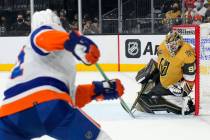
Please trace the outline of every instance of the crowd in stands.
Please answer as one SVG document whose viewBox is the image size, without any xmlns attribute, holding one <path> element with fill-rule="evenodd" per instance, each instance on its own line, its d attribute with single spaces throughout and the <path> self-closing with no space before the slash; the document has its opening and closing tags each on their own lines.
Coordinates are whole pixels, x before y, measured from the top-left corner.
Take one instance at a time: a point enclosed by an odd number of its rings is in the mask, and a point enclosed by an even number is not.
<svg viewBox="0 0 210 140">
<path fill-rule="evenodd" d="M 210 1 L 208 0 L 196 0 L 198 1 L 193 0 L 189 1 L 191 0 L 186 0 L 185 5 L 187 10 L 186 10 L 185 14 L 185 18 L 189 19 L 189 21 L 186 21 L 191 24 L 191 23 L 194 24 L 200 24 L 204 22 L 210 22 Z"/>
<path fill-rule="evenodd" d="M 163 27 L 163 29 L 168 30 L 169 30 L 171 26 L 175 25 L 184 24 L 194 24 L 198 25 L 202 23 L 210 22 L 210 0 L 184 0 L 184 7 L 181 6 L 183 5 L 182 1 L 175 0 L 177 1 L 173 1 L 170 6 L 166 5 L 163 4 L 162 10 L 164 14 L 164 17 L 162 21 Z"/>
<path fill-rule="evenodd" d="M 13 19 L 13 23 L 8 22 L 7 17 L 8 19 L 8 16 L 0 15 L 0 36 L 27 36 L 30 32 L 30 22 L 31 18 L 30 15 L 30 11 L 25 11 L 25 13 L 18 13 L 16 14 L 16 18 L 15 22 Z M 66 10 L 62 9 L 61 10 L 57 11 L 59 10 L 53 11 L 58 15 L 59 15 L 61 22 L 66 31 L 69 32 L 72 30 L 78 30 L 78 15 L 76 14 L 71 18 L 66 16 Z M 83 20 L 83 28 L 82 32 L 85 34 L 97 34 L 99 33 L 99 29 L 98 18 L 96 17 L 91 17 L 87 14 L 86 13 L 83 17 L 82 22 Z"/>
<path fill-rule="evenodd" d="M 166 33 L 170 30 L 173 25 L 186 24 L 199 24 L 207 22 L 210 22 L 210 0 L 159 0 L 159 5 L 158 9 L 154 4 L 155 12 L 154 18 L 155 34 L 162 34 Z M 0 36 L 27 36 L 30 32 L 30 21 L 31 19 L 29 10 L 14 12 L 12 16 L 6 14 L 0 10 Z M 137 17 L 130 20 L 123 15 L 123 33 L 127 33 L 131 34 L 133 33 L 142 34 L 151 33 L 151 19 L 150 17 L 151 13 L 147 13 L 149 14 L 144 17 Z M 78 17 L 77 13 L 73 14 L 73 13 L 69 15 L 65 9 L 61 9 L 53 11 L 60 17 L 61 22 L 63 26 L 68 32 L 72 30 L 78 30 Z M 102 16 L 103 20 L 101 30 L 102 28 L 102 33 L 118 33 L 118 15 L 117 9 L 105 16 Z M 86 14 L 83 14 L 82 21 L 83 21 L 82 26 L 82 30 L 83 34 L 100 34 L 99 27 L 99 21 L 97 17 Z"/>
<path fill-rule="evenodd" d="M 16 19 L 13 19 L 11 23 L 10 15 L 9 14 L 1 15 L 0 16 L 0 36 L 25 36 L 29 34 L 30 32 L 30 11 L 28 10 L 29 11 L 25 11 L 25 13 L 17 13 L 16 15 Z"/>
<path fill-rule="evenodd" d="M 85 34 L 97 34 L 99 33 L 99 29 L 98 18 L 94 17 L 94 18 L 89 16 L 88 14 L 84 14 L 82 21 L 83 21 L 82 26 L 82 32 Z M 55 13 L 57 13 L 59 15 L 61 22 L 66 31 L 68 31 L 68 32 L 72 30 L 78 30 L 78 15 L 76 14 L 71 18 L 68 20 L 68 18 L 66 16 L 66 12 L 63 8 L 59 13 L 56 10 Z"/>
</svg>

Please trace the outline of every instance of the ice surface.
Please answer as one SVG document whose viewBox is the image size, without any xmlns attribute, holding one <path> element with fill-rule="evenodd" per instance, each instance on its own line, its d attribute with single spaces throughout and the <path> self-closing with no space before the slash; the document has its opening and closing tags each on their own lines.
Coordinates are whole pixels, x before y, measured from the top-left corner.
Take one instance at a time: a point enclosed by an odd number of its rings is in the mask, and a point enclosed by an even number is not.
<svg viewBox="0 0 210 140">
<path fill-rule="evenodd" d="M 209 104 L 210 104 L 210 100 L 206 99 L 205 103 L 201 106 L 204 113 L 197 117 L 193 116 L 179 116 L 171 114 L 163 114 L 153 115 L 142 113 L 136 113 L 137 118 L 135 119 L 131 118 L 121 107 L 118 100 L 114 101 L 98 102 L 93 102 L 84 108 L 85 112 L 87 113 L 99 123 L 100 123 L 103 129 L 115 140 L 199 140 L 210 140 L 210 114 L 206 111 L 210 111 Z M 111 79 L 112 78 L 117 78 L 121 79 L 125 87 L 125 94 L 123 98 L 130 106 L 136 97 L 136 93 L 141 87 L 135 82 L 134 78 L 136 73 L 127 73 L 107 72 L 107 76 Z M 78 72 L 76 84 L 89 83 L 93 80 L 103 80 L 100 74 L 96 72 Z M 3 91 L 5 87 L 8 75 L 8 73 L 0 73 L 0 91 L 1 95 L 3 95 Z M 47 136 L 43 136 L 43 137 L 35 140 L 54 140 Z"/>
</svg>

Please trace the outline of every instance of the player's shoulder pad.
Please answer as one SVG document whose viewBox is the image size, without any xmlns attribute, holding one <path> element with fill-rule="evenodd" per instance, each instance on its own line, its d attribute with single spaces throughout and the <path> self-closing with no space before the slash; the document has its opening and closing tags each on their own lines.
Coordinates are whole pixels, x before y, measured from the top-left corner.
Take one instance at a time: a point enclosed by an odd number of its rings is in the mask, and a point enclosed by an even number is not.
<svg viewBox="0 0 210 140">
<path fill-rule="evenodd" d="M 184 43 L 182 47 L 183 47 L 183 57 L 185 61 L 185 63 L 191 63 L 195 62 L 195 52 L 191 45 L 188 43 Z"/>
<path fill-rule="evenodd" d="M 185 55 L 188 57 L 195 56 L 195 52 L 192 46 L 188 43 L 183 43 L 183 47 L 182 45 Z"/>
<path fill-rule="evenodd" d="M 45 31 L 49 30 L 53 30 L 53 28 L 52 27 L 47 25 L 42 25 L 44 26 L 41 26 L 38 28 L 32 31 L 29 37 L 30 41 L 30 43 L 34 51 L 38 54 L 44 56 L 48 55 L 49 53 L 45 51 L 38 46 L 35 41 L 37 36 L 42 32 Z"/>
<path fill-rule="evenodd" d="M 163 54 L 162 53 L 166 48 L 166 44 L 164 40 L 158 47 L 157 50 L 157 55 Z"/>
<path fill-rule="evenodd" d="M 166 46 L 166 42 L 165 41 L 161 42 L 161 43 L 158 48 L 158 49 L 162 50 L 167 49 Z"/>
</svg>

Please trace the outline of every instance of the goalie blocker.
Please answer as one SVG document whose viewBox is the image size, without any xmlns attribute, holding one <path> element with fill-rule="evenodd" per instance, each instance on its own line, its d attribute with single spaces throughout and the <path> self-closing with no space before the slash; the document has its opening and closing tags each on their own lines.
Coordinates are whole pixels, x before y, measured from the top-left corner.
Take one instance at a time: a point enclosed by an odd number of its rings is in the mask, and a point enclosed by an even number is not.
<svg viewBox="0 0 210 140">
<path fill-rule="evenodd" d="M 141 91 L 138 92 L 138 96 L 135 101 L 131 109 L 131 112 L 135 107 L 137 111 L 145 112 L 155 114 L 156 111 L 165 111 L 169 113 L 170 112 L 177 114 L 182 114 L 183 112 L 183 108 L 168 101 L 164 98 L 162 97 L 165 96 L 170 95 L 174 95 L 170 90 L 165 88 L 161 85 L 160 78 L 160 74 L 158 69 L 157 64 L 152 58 L 149 63 L 148 63 L 146 67 L 139 71 L 136 77 L 136 81 L 142 85 Z M 186 115 L 191 113 L 194 112 L 194 106 L 192 101 L 191 98 L 187 98 L 186 97 L 187 101 L 185 101 L 187 109 L 184 110 L 184 114 Z"/>
</svg>

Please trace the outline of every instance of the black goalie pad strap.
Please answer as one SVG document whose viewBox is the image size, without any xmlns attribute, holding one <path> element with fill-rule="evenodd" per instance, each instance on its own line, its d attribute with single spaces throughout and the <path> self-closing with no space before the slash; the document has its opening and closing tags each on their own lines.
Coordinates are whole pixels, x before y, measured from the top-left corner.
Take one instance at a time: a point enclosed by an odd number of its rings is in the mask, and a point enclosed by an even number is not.
<svg viewBox="0 0 210 140">
<path fill-rule="evenodd" d="M 146 82 L 150 79 L 153 74 L 154 73 L 158 71 L 157 66 L 157 64 L 152 58 L 145 68 L 141 69 L 137 74 L 135 78 L 138 83 L 142 83 L 142 84 Z"/>
</svg>

